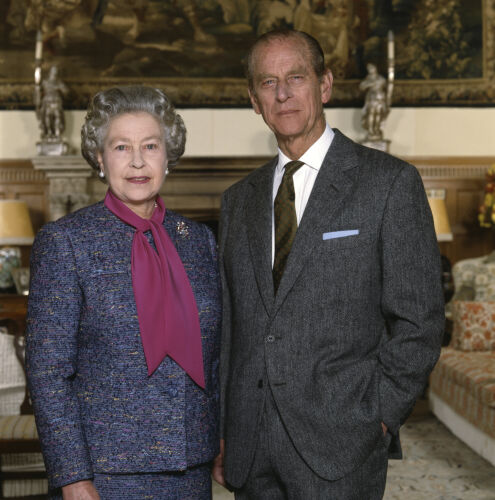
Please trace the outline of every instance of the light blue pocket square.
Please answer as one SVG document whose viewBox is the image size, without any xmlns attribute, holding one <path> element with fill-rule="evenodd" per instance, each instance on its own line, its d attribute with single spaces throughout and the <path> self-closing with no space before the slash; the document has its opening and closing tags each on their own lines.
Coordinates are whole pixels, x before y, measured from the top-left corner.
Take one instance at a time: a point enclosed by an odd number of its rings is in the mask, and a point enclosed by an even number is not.
<svg viewBox="0 0 495 500">
<path fill-rule="evenodd" d="M 323 236 L 323 240 L 327 240 L 332 239 L 345 237 L 357 235 L 359 234 L 359 230 L 357 229 L 353 229 L 355 230 L 346 230 L 338 231 L 323 233 L 322 238 Z"/>
</svg>

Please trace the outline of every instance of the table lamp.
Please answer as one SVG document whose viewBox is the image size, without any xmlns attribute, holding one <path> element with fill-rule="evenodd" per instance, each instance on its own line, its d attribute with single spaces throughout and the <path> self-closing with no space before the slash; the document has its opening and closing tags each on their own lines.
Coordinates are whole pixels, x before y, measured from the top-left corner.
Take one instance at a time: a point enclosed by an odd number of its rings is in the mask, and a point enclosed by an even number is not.
<svg viewBox="0 0 495 500">
<path fill-rule="evenodd" d="M 446 194 L 445 189 L 428 189 L 427 194 L 428 200 L 433 217 L 435 230 L 438 242 L 448 242 L 453 241 L 453 236 L 450 225 L 447 211 L 445 201 Z M 454 285 L 452 273 L 452 267 L 450 261 L 445 255 L 441 254 L 442 276 L 442 284 L 445 303 L 448 304 L 454 294 Z M 443 344 L 441 345 L 448 345 L 451 333 L 451 324 L 449 323 L 446 327 Z M 449 310 L 449 306 L 447 306 L 446 313 L 446 317 L 449 318 L 448 314 Z"/>
<path fill-rule="evenodd" d="M 18 245 L 32 245 L 34 238 L 34 233 L 29 214 L 27 203 L 19 200 L 0 200 L 0 291 L 9 291 L 14 285 L 11 271 L 21 266 L 21 252 Z"/>
<path fill-rule="evenodd" d="M 435 230 L 437 238 L 437 241 L 442 242 L 453 241 L 453 236 L 450 225 L 445 202 L 445 189 L 431 189 L 427 191 L 428 200 L 433 217 Z"/>
</svg>

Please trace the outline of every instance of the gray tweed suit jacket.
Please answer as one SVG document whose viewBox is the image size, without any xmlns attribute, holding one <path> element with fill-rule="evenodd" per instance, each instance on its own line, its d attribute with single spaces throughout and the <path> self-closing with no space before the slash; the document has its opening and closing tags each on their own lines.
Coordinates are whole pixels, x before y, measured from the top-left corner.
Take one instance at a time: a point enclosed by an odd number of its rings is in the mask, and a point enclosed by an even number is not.
<svg viewBox="0 0 495 500">
<path fill-rule="evenodd" d="M 225 477 L 232 486 L 239 487 L 244 483 L 255 453 L 258 427 L 267 390 L 271 390 L 286 428 L 300 454 L 315 473 L 330 480 L 340 479 L 364 462 L 383 437 L 381 421 L 385 422 L 392 436 L 389 452 L 394 457 L 401 457 L 398 431 L 425 386 L 428 376 L 439 356 L 444 319 L 440 258 L 431 215 L 420 175 L 413 166 L 384 153 L 358 145 L 335 129 L 335 136 L 323 163 L 299 226 L 278 292 L 274 297 L 271 267 L 272 209 L 272 191 L 275 159 L 225 191 L 222 206 L 220 244 L 221 270 L 224 288 L 224 316 L 221 364 L 222 392 L 222 431 L 226 441 Z"/>
</svg>

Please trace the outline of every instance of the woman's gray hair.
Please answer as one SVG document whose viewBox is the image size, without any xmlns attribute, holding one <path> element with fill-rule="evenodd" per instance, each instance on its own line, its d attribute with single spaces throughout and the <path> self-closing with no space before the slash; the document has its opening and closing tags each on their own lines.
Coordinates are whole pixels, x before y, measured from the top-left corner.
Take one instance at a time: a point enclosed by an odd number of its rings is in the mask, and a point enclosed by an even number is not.
<svg viewBox="0 0 495 500">
<path fill-rule="evenodd" d="M 163 129 L 169 170 L 176 166 L 185 149 L 186 129 L 183 121 L 180 115 L 176 113 L 174 107 L 166 94 L 160 89 L 138 85 L 116 87 L 100 91 L 93 98 L 89 106 L 81 132 L 81 153 L 93 169 L 99 171 L 98 153 L 103 153 L 103 146 L 110 121 L 117 116 L 127 113 L 145 112 L 155 117 Z"/>
</svg>

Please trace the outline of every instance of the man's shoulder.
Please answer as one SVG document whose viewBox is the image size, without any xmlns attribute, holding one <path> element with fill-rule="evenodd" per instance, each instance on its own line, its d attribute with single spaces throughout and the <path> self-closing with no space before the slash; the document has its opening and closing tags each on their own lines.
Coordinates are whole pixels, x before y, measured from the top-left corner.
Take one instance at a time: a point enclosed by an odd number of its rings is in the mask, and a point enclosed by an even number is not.
<svg viewBox="0 0 495 500">
<path fill-rule="evenodd" d="M 416 167 L 404 160 L 384 151 L 366 146 L 354 141 L 337 130 L 335 130 L 340 147 L 345 147 L 348 152 L 352 150 L 356 157 L 357 164 L 360 168 L 360 175 L 366 175 L 366 173 L 375 177 L 382 176 L 388 178 L 393 178 L 401 172 L 417 173 Z"/>
<path fill-rule="evenodd" d="M 237 196 L 244 192 L 249 185 L 257 183 L 261 181 L 265 181 L 267 177 L 271 177 L 273 169 L 276 165 L 278 156 L 276 156 L 261 166 L 250 172 L 247 176 L 240 180 L 235 183 L 227 189 L 224 193 L 225 197 Z"/>
</svg>

